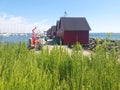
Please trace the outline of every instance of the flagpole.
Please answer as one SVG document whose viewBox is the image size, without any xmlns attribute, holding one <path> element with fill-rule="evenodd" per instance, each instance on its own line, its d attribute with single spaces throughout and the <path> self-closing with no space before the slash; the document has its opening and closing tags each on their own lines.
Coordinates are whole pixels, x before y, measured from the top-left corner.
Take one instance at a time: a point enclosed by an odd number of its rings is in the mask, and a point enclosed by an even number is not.
<svg viewBox="0 0 120 90">
<path fill-rule="evenodd" d="M 67 12 L 65 10 L 64 15 L 65 18 L 67 16 Z"/>
</svg>

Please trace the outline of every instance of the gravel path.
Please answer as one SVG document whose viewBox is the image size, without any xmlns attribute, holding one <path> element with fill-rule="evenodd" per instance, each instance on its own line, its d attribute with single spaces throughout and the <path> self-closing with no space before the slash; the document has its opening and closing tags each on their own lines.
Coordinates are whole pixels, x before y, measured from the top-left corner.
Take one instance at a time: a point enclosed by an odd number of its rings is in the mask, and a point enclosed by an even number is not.
<svg viewBox="0 0 120 90">
<path fill-rule="evenodd" d="M 69 51 L 67 52 L 71 54 L 73 50 L 69 48 L 65 45 L 62 45 L 61 47 L 66 50 Z M 47 48 L 51 51 L 53 49 L 54 45 L 46 45 L 42 48 L 45 49 Z M 83 55 L 86 56 L 90 56 L 91 52 L 90 54 L 90 51 L 86 50 L 83 50 Z M 61 46 L 56 46 L 59 48 Z"/>
</svg>

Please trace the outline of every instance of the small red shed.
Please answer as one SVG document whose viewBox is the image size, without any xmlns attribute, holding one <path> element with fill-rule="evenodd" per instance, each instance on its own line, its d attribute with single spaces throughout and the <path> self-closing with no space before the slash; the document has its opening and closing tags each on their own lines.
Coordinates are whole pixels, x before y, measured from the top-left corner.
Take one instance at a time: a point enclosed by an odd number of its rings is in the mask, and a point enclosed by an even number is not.
<svg viewBox="0 0 120 90">
<path fill-rule="evenodd" d="M 55 36 L 56 36 L 56 26 L 51 26 L 51 27 L 47 32 L 47 36 L 51 37 L 51 38 Z"/>
<path fill-rule="evenodd" d="M 51 27 L 48 31 L 47 29 L 47 36 L 51 36 Z"/>
<path fill-rule="evenodd" d="M 52 37 L 56 36 L 56 26 L 52 26 L 51 29 L 51 35 Z"/>
<path fill-rule="evenodd" d="M 89 32 L 91 29 L 85 17 L 61 17 L 59 23 L 58 25 L 57 23 L 57 28 L 58 26 L 57 31 L 57 36 L 60 37 L 61 41 L 62 39 L 63 44 L 67 45 L 71 44 L 75 44 L 76 42 L 80 42 L 80 44 L 88 44 L 89 38 Z"/>
<path fill-rule="evenodd" d="M 60 33 L 59 35 L 60 31 L 59 33 L 60 29 L 59 31 L 60 26 L 59 28 L 59 22 L 61 21 L 57 21 L 56 26 L 56 36 L 57 38 L 60 37 Z"/>
</svg>

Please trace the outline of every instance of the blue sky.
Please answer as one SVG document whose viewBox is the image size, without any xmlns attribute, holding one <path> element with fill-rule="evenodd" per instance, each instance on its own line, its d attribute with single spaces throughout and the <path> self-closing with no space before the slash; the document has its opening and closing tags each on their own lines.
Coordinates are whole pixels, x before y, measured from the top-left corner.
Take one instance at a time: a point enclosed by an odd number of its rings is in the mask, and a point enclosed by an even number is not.
<svg viewBox="0 0 120 90">
<path fill-rule="evenodd" d="M 92 30 L 89 32 L 120 32 L 120 27 L 119 23 L 120 19 L 120 0 L 0 0 L 0 32 L 31 32 L 32 28 L 34 28 L 34 26 L 37 26 L 39 30 L 43 31 L 48 29 L 49 28 L 53 25 L 55 25 L 57 20 L 59 20 L 59 18 L 64 16 L 64 12 L 66 11 L 67 13 L 67 17 L 86 17 L 87 20 Z"/>
</svg>

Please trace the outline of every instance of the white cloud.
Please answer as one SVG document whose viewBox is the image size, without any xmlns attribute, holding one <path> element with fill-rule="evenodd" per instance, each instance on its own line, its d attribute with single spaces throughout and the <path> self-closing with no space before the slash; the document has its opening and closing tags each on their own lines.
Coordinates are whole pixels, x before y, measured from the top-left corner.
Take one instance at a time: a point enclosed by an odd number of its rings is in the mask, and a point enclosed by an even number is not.
<svg viewBox="0 0 120 90">
<path fill-rule="evenodd" d="M 4 32 L 13 33 L 27 33 L 32 32 L 32 29 L 36 26 L 38 31 L 39 29 L 41 32 L 46 30 L 51 26 L 49 25 L 44 25 L 44 22 L 43 24 L 39 22 L 35 22 L 31 24 L 28 22 L 26 18 L 19 16 L 5 15 L 0 15 L 0 33 Z M 44 20 L 42 21 L 47 21 L 45 20 Z"/>
</svg>

